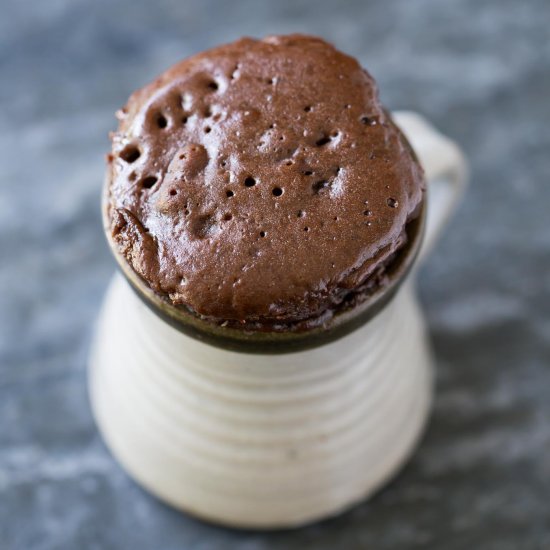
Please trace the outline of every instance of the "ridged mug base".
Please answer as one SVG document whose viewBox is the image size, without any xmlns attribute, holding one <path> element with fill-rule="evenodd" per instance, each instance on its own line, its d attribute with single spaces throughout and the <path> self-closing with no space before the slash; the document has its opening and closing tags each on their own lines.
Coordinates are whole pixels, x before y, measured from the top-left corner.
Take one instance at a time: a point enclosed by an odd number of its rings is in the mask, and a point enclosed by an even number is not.
<svg viewBox="0 0 550 550">
<path fill-rule="evenodd" d="M 311 350 L 275 355 L 250 354 L 222 350 L 189 337 L 166 324 L 143 304 L 120 276 L 116 276 L 108 291 L 98 323 L 89 369 L 91 402 L 100 431 L 117 460 L 134 479 L 160 499 L 184 511 L 212 522 L 240 528 L 267 529 L 294 527 L 333 516 L 367 498 L 391 478 L 410 456 L 426 423 L 432 395 L 432 361 L 421 316 L 410 283 L 406 282 L 387 306 L 367 324 L 343 338 Z"/>
</svg>

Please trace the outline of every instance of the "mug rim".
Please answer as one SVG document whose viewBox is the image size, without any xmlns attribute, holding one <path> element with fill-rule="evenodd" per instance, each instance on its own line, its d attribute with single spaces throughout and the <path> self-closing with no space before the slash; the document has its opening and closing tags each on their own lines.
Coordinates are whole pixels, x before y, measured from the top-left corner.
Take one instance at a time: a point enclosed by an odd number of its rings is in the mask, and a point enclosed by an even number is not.
<svg viewBox="0 0 550 550">
<path fill-rule="evenodd" d="M 177 330 L 188 336 L 207 344 L 230 351 L 257 354 L 283 354 L 315 348 L 342 338 L 365 324 L 378 314 L 393 298 L 415 263 L 422 245 L 426 226 L 427 204 L 427 192 L 424 192 L 418 216 L 407 223 L 407 243 L 400 249 L 387 267 L 388 284 L 377 286 L 364 300 L 354 306 L 336 311 L 328 321 L 305 330 L 285 331 L 251 331 L 218 324 L 201 317 L 186 307 L 172 304 L 168 299 L 156 293 L 133 269 L 120 252 L 111 235 L 107 196 L 108 185 L 106 180 L 103 187 L 102 208 L 104 232 L 111 251 L 121 272 L 133 290 L 141 300 L 151 311 Z"/>
</svg>

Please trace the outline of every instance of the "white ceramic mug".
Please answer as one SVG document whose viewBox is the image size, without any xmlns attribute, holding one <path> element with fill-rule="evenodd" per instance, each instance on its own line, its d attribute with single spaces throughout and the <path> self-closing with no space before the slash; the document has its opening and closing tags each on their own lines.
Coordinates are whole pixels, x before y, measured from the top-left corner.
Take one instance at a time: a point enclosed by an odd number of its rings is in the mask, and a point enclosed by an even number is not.
<svg viewBox="0 0 550 550">
<path fill-rule="evenodd" d="M 426 422 L 432 396 L 432 361 L 422 316 L 414 296 L 414 269 L 389 303 L 369 322 L 342 338 L 313 349 L 276 355 L 253 354 L 224 350 L 199 341 L 176 330 L 145 306 L 121 276 L 115 276 L 104 301 L 90 360 L 90 393 L 94 414 L 105 441 L 127 473 L 162 500 L 201 518 L 230 526 L 252 528 L 278 528 L 291 527 L 335 515 L 372 494 L 394 474 L 412 452 Z M 466 165 L 460 150 L 415 113 L 397 112 L 393 117 L 409 139 L 425 170 L 429 186 L 427 227 L 421 257 L 427 252 L 456 203 L 466 179 Z"/>
</svg>

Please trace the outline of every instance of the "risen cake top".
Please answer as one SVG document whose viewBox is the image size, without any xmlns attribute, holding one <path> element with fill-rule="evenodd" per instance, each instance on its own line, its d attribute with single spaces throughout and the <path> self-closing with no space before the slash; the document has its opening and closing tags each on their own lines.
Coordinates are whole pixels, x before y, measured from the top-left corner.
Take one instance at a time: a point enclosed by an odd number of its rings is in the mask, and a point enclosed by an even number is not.
<svg viewBox="0 0 550 550">
<path fill-rule="evenodd" d="M 157 294 L 208 319 L 261 329 L 323 323 L 336 311 L 360 300 L 384 282 L 384 271 L 406 239 L 406 224 L 417 215 L 424 191 L 423 173 L 406 141 L 380 104 L 374 79 L 354 60 L 318 38 L 292 34 L 256 40 L 245 38 L 185 59 L 133 94 L 119 114 L 120 125 L 113 137 L 107 177 L 106 214 L 109 235 L 126 261 Z"/>
</svg>

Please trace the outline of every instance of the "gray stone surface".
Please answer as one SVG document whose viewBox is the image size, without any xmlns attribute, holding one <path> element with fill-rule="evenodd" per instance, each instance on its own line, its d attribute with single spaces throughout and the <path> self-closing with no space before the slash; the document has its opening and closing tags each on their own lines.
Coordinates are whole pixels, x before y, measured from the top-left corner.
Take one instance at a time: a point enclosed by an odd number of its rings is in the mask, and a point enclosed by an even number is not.
<svg viewBox="0 0 550 550">
<path fill-rule="evenodd" d="M 549 0 L 476 0 L 320 1 L 290 0 L 277 2 L 204 0 L 191 1 L 71 0 L 3 1 L 0 22 L 0 544 L 1 550 L 78 549 L 349 549 L 550 549 L 550 33 Z M 416 456 L 395 481 L 369 502 L 336 519 L 292 532 L 265 534 L 231 531 L 204 524 L 167 508 L 138 488 L 115 463 L 98 437 L 87 401 L 85 367 L 91 328 L 113 266 L 103 239 L 98 207 L 108 132 L 114 125 L 113 113 L 134 89 L 183 56 L 242 35 L 291 31 L 319 33 L 360 58 L 380 82 L 383 100 L 392 108 L 417 109 L 463 145 L 472 163 L 472 186 L 448 231 L 420 274 L 420 293 L 427 312 L 438 363 L 437 397 L 430 426 Z"/>
</svg>

